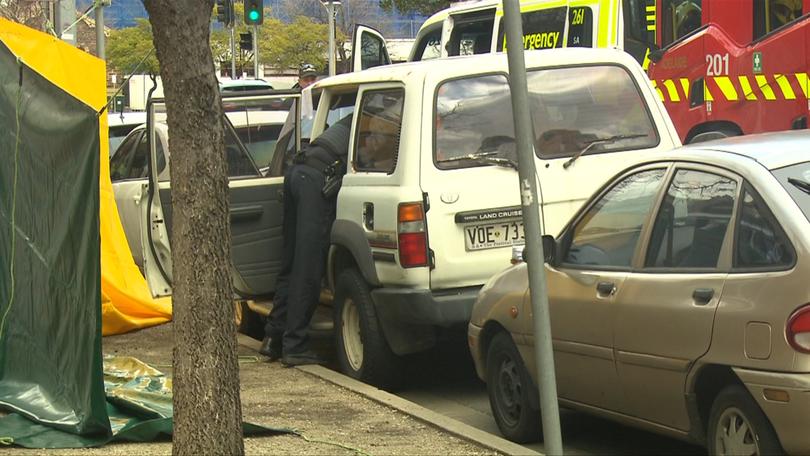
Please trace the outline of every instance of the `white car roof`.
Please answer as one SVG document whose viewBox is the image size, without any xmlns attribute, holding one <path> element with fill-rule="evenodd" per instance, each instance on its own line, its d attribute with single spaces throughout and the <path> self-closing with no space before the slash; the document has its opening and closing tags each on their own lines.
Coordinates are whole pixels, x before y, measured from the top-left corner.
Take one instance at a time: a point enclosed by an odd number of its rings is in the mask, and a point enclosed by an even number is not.
<svg viewBox="0 0 810 456">
<path fill-rule="evenodd" d="M 422 79 L 428 74 L 446 74 L 450 77 L 462 73 L 471 75 L 499 72 L 508 72 L 507 54 L 503 53 L 489 53 L 470 56 L 464 56 L 380 66 L 357 72 L 343 74 L 323 79 L 312 86 L 315 90 L 333 86 L 392 81 L 404 81 L 410 79 Z M 526 66 L 530 68 L 549 67 L 565 65 L 608 64 L 621 64 L 628 67 L 639 65 L 629 54 L 617 49 L 595 48 L 562 48 L 545 50 L 528 51 L 524 53 Z"/>
</svg>

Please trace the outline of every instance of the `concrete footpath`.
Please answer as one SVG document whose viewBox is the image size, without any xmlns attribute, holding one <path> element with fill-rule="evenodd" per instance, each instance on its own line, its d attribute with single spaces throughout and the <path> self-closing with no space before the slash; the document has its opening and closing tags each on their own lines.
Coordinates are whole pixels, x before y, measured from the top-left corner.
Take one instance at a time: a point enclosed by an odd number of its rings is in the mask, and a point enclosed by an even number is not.
<svg viewBox="0 0 810 456">
<path fill-rule="evenodd" d="M 267 426 L 296 429 L 304 436 L 284 435 L 245 439 L 246 454 L 383 455 L 465 455 L 536 454 L 521 446 L 430 411 L 422 407 L 319 366 L 285 368 L 279 363 L 269 363 L 257 352 L 259 341 L 240 335 L 239 342 L 241 395 L 243 416 L 246 421 Z M 137 357 L 171 376 L 172 336 L 171 323 L 124 335 L 104 337 L 103 353 Z M 171 454 L 171 442 L 140 444 L 114 444 L 95 449 L 47 450 L 46 454 Z M 0 454 L 43 454 L 43 450 L 27 450 L 16 447 L 0 447 Z"/>
</svg>

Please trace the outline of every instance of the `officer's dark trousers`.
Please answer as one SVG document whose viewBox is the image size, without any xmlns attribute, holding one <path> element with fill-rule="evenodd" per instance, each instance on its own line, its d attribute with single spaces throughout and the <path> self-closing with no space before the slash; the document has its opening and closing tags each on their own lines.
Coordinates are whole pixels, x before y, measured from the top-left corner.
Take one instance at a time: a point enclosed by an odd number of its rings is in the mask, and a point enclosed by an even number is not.
<svg viewBox="0 0 810 456">
<path fill-rule="evenodd" d="M 307 330 L 314 311 L 318 303 L 329 243 L 329 232 L 334 216 L 334 203 L 323 198 L 321 191 L 325 179 L 322 173 L 307 165 L 295 164 L 289 168 L 285 175 L 284 190 L 283 250 L 282 269 L 276 283 L 276 292 L 273 308 L 266 327 L 266 333 L 275 341 L 283 340 L 283 354 L 299 354 L 306 350 L 308 341 Z"/>
</svg>

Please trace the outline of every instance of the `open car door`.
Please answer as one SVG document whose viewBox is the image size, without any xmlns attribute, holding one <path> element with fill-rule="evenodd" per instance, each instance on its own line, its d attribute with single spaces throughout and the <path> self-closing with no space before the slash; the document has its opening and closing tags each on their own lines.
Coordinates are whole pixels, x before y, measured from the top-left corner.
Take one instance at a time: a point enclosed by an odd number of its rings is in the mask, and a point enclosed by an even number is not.
<svg viewBox="0 0 810 456">
<path fill-rule="evenodd" d="M 291 158 L 278 141 L 284 123 L 300 102 L 300 93 L 296 91 L 262 91 L 223 96 L 223 122 L 227 164 L 229 176 L 229 194 L 231 242 L 231 272 L 235 295 L 247 298 L 273 295 L 277 275 L 281 270 L 283 207 L 283 173 Z M 156 123 L 165 122 L 165 105 L 162 99 L 149 102 L 147 134 L 150 142 L 150 169 L 149 178 L 142 191 L 141 229 L 145 275 L 153 296 L 166 296 L 172 293 L 172 266 L 171 243 L 172 210 L 171 201 L 171 176 L 164 172 L 158 175 L 151 170 L 166 168 L 171 155 L 168 149 L 163 155 L 156 153 Z M 296 121 L 292 140 L 297 145 L 290 150 L 296 151 L 300 142 L 300 122 Z"/>
<path fill-rule="evenodd" d="M 388 53 L 385 40 L 380 32 L 371 27 L 359 24 L 355 26 L 352 41 L 351 68 L 353 72 L 360 71 L 372 67 L 391 64 L 391 60 Z"/>
</svg>

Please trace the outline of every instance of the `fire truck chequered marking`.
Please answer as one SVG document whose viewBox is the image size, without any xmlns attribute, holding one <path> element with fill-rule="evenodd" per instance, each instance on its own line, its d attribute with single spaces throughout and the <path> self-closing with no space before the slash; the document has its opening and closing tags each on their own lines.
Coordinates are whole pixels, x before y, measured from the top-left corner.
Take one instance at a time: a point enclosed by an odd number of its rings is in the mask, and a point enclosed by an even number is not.
<svg viewBox="0 0 810 456">
<path fill-rule="evenodd" d="M 764 100 L 768 101 L 801 99 L 802 95 L 806 99 L 810 98 L 810 79 L 807 73 L 794 73 L 796 74 L 750 75 L 740 75 L 735 78 L 728 76 L 717 76 L 706 78 L 704 82 L 704 101 L 720 100 L 725 101 L 753 101 Z M 652 85 L 663 102 L 678 103 L 682 101 L 689 101 L 691 83 L 687 77 L 678 79 L 652 80 Z"/>
</svg>

